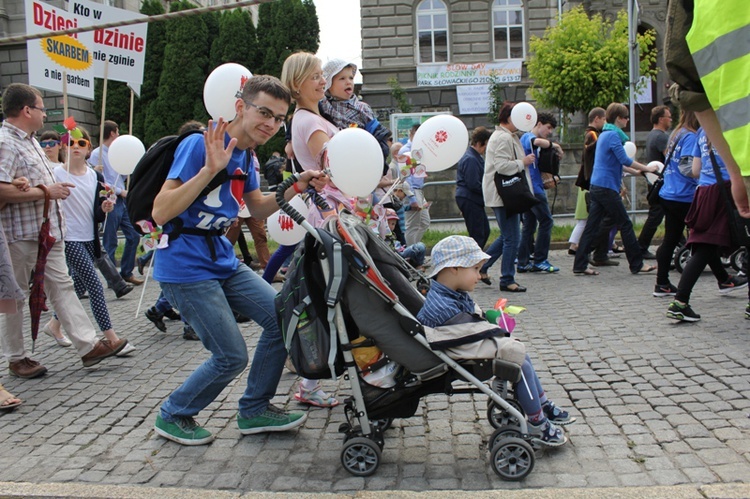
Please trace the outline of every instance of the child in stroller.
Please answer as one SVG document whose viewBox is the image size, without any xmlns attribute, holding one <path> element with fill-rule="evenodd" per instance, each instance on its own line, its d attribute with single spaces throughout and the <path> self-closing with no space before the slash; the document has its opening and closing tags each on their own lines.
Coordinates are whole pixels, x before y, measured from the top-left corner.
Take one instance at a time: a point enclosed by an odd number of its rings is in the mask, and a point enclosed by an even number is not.
<svg viewBox="0 0 750 499">
<path fill-rule="evenodd" d="M 490 257 L 481 250 L 473 239 L 463 236 L 449 236 L 436 244 L 432 252 L 433 269 L 429 277 L 434 279 L 422 310 L 418 313 L 417 318 L 423 325 L 431 327 L 472 322 L 477 319 L 478 308 L 469 294 L 480 279 L 480 267 Z M 556 407 L 552 401 L 548 400 L 527 353 L 522 366 L 523 378 L 515 387 L 515 394 L 529 422 L 530 431 L 536 442 L 546 446 L 554 447 L 564 445 L 567 440 L 563 429 L 557 426 L 573 423 L 575 419 L 568 412 Z"/>
</svg>

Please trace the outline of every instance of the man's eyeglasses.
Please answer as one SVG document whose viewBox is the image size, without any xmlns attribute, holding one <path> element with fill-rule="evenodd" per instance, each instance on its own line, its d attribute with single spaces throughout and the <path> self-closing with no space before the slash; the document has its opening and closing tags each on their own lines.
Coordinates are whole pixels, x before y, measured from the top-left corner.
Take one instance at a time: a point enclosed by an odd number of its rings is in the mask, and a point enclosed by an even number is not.
<svg viewBox="0 0 750 499">
<path fill-rule="evenodd" d="M 47 140 L 45 141 L 41 141 L 39 145 L 43 148 L 51 147 L 50 148 L 60 145 L 60 141 L 58 140 Z"/>
<path fill-rule="evenodd" d="M 72 146 L 76 145 L 82 148 L 84 148 L 88 147 L 90 143 L 88 140 L 84 139 L 71 139 L 70 144 Z"/>
<path fill-rule="evenodd" d="M 271 110 L 265 107 L 261 107 L 254 104 L 255 103 L 247 102 L 245 104 L 251 107 L 256 109 L 263 119 L 267 120 L 273 118 L 274 122 L 279 125 L 285 122 L 286 116 L 284 115 L 274 115 Z"/>
<path fill-rule="evenodd" d="M 629 117 L 631 116 L 627 115 L 623 117 L 623 119 L 628 120 L 631 118 Z"/>
<path fill-rule="evenodd" d="M 28 106 L 29 108 L 34 109 L 42 111 L 41 112 L 46 114 L 47 110 L 48 109 L 44 107 Z"/>
</svg>

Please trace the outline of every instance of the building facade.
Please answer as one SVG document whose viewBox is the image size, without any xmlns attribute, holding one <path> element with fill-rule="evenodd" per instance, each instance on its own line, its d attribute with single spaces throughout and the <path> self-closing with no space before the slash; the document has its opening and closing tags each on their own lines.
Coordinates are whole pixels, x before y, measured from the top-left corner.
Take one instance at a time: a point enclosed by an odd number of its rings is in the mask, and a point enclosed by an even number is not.
<svg viewBox="0 0 750 499">
<path fill-rule="evenodd" d="M 560 13 L 581 2 L 589 13 L 601 13 L 607 19 L 613 19 L 619 11 L 627 10 L 627 0 L 586 0 L 582 2 L 555 0 L 361 0 L 363 79 L 362 96 L 378 113 L 381 121 L 387 121 L 390 114 L 397 111 L 397 104 L 391 95 L 390 79 L 395 78 L 407 94 L 414 111 L 449 111 L 463 120 L 469 129 L 489 123 L 485 114 L 464 114 L 460 113 L 456 84 L 439 85 L 440 81 L 426 81 L 419 77 L 433 68 L 452 70 L 482 66 L 511 68 L 521 73 L 521 81 L 510 83 L 505 96 L 510 100 L 530 100 L 528 89 L 530 85 L 526 70 L 531 36 L 542 37 L 546 27 L 556 25 Z M 639 30 L 653 29 L 656 33 L 656 46 L 662 47 L 666 29 L 666 2 L 662 0 L 639 0 L 641 12 Z M 649 131 L 648 115 L 652 107 L 663 103 L 666 96 L 667 77 L 660 48 L 657 64 L 661 71 L 651 87 L 651 102 L 643 102 L 636 110 L 637 130 Z"/>
</svg>

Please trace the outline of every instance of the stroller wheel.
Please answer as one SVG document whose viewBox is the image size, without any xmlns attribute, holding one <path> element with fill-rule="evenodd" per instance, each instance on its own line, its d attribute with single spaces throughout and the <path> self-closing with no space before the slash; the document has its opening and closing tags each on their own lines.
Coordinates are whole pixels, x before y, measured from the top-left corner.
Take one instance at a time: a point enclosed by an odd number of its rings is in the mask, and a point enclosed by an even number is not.
<svg viewBox="0 0 750 499">
<path fill-rule="evenodd" d="M 371 424 L 382 432 L 384 432 L 390 428 L 392 424 L 393 420 L 393 418 L 385 418 L 383 419 L 379 419 L 372 421 L 371 420 Z"/>
<path fill-rule="evenodd" d="M 365 437 L 355 437 L 346 442 L 341 452 L 341 461 L 344 468 L 353 475 L 362 477 L 372 475 L 377 469 L 379 465 L 381 457 L 381 452 L 380 448 L 376 443 Z"/>
<path fill-rule="evenodd" d="M 526 442 L 518 438 L 509 437 L 499 441 L 491 451 L 491 464 L 494 471 L 501 479 L 508 481 L 518 481 L 522 480 L 533 470 L 535 462 L 535 456 L 532 447 Z"/>
<path fill-rule="evenodd" d="M 494 431 L 489 440 L 488 444 L 488 448 L 492 449 L 500 442 L 504 439 L 511 437 L 521 439 L 521 433 L 518 426 L 508 425 L 504 425 L 499 427 Z"/>
<path fill-rule="evenodd" d="M 488 420 L 493 428 L 498 428 L 509 425 L 519 425 L 520 422 L 510 412 L 499 406 L 491 399 L 488 404 L 487 415 Z M 517 410 L 522 414 L 524 413 L 517 401 L 513 399 L 506 400 L 506 402 Z"/>
<path fill-rule="evenodd" d="M 690 248 L 684 246 L 675 253 L 674 257 L 674 261 L 675 269 L 680 273 L 682 273 L 685 267 L 685 266 L 691 255 Z"/>
<path fill-rule="evenodd" d="M 747 251 L 746 247 L 741 247 L 730 255 L 730 264 L 733 269 L 738 272 L 742 271 L 744 262 L 747 256 Z"/>
</svg>

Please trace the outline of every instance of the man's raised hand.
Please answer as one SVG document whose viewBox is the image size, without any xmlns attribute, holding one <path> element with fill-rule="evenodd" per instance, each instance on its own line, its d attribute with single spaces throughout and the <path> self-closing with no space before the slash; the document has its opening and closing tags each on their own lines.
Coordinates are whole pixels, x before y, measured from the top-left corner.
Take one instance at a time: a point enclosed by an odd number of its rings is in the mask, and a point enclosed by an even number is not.
<svg viewBox="0 0 750 499">
<path fill-rule="evenodd" d="M 212 174 L 216 174 L 227 166 L 231 158 L 232 154 L 237 142 L 237 138 L 232 138 L 226 146 L 224 144 L 224 138 L 228 124 L 221 116 L 215 126 L 213 120 L 209 120 L 207 129 L 204 133 L 204 141 L 206 152 L 206 166 Z"/>
</svg>

